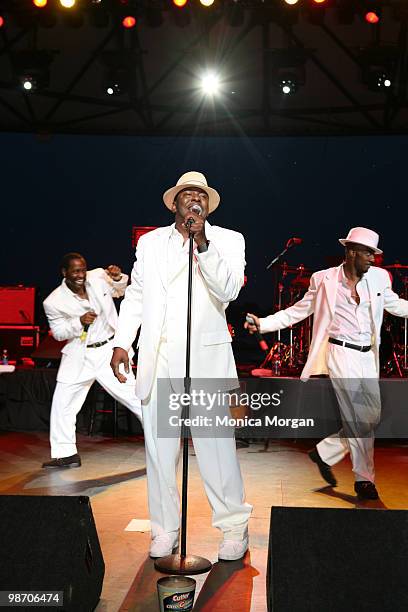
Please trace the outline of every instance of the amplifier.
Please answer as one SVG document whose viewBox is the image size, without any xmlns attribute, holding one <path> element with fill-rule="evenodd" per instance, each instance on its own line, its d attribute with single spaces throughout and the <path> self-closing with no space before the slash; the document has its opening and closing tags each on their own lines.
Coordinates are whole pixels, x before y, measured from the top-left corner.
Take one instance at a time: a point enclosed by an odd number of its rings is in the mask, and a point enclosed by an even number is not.
<svg viewBox="0 0 408 612">
<path fill-rule="evenodd" d="M 10 361 L 18 361 L 24 358 L 29 358 L 34 351 L 38 347 L 39 341 L 39 327 L 30 325 L 0 325 L 0 355 L 2 350 L 7 349 Z"/>
<path fill-rule="evenodd" d="M 14 286 L 2 286 L 0 289 L 0 324 L 5 325 L 34 325 L 36 287 Z"/>
</svg>

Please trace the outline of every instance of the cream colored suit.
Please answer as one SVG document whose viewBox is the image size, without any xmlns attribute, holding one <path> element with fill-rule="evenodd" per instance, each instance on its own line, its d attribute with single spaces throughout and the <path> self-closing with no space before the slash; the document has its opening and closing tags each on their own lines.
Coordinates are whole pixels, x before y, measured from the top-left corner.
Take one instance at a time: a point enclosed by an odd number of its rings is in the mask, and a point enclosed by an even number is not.
<svg viewBox="0 0 408 612">
<path fill-rule="evenodd" d="M 327 331 L 333 319 L 340 271 L 341 266 L 317 272 L 312 275 L 308 291 L 302 299 L 291 307 L 259 320 L 261 334 L 285 328 L 298 322 L 313 314 L 314 316 L 312 340 L 307 361 L 301 375 L 301 380 L 307 380 L 311 375 L 329 374 L 332 379 L 344 425 L 347 429 L 349 437 L 343 436 L 344 430 L 318 443 L 317 447 L 321 458 L 329 465 L 334 465 L 350 451 L 356 480 L 367 480 L 374 481 L 374 464 L 373 460 L 374 428 L 380 419 L 381 403 L 378 381 L 379 375 L 379 355 L 380 335 L 384 309 L 397 316 L 408 317 L 408 301 L 401 299 L 392 289 L 388 271 L 372 266 L 365 275 L 369 294 L 372 325 L 372 351 L 365 353 L 328 343 L 329 336 Z M 356 403 L 356 396 L 361 403 Z M 354 429 L 354 436 L 349 432 Z"/>
<path fill-rule="evenodd" d="M 83 327 L 79 317 L 84 313 L 84 307 L 67 286 L 64 279 L 59 287 L 54 290 L 44 301 L 43 306 L 53 335 L 56 340 L 67 342 L 63 349 L 61 362 L 57 375 L 57 383 L 52 402 L 50 424 L 51 458 L 68 457 L 77 453 L 75 428 L 77 415 L 85 401 L 87 393 L 95 380 L 99 382 L 110 395 L 133 412 L 141 420 L 140 400 L 135 395 L 133 374 L 130 374 L 127 385 L 121 385 L 114 376 L 109 364 L 112 352 L 112 340 L 98 348 L 87 348 L 87 341 L 80 338 Z M 123 296 L 129 277 L 123 273 L 121 280 L 115 283 L 101 267 L 87 272 L 86 284 L 88 293 L 92 292 L 97 314 L 106 317 L 107 322 L 112 329 L 112 336 L 115 331 L 118 317 L 113 298 Z"/>
<path fill-rule="evenodd" d="M 157 400 L 157 379 L 163 380 L 168 392 L 183 392 L 183 380 L 185 373 L 188 256 L 180 258 L 175 269 L 168 269 L 168 247 L 174 225 L 155 230 L 141 237 L 137 250 L 137 259 L 132 272 L 131 281 L 121 306 L 114 346 L 129 349 L 141 324 L 136 385 L 136 393 L 142 400 L 143 420 L 145 437 L 149 503 L 153 537 L 161 533 L 176 531 L 179 526 L 179 500 L 176 481 L 176 466 L 180 443 L 178 438 L 165 438 L 158 435 L 158 423 L 161 417 L 169 419 L 168 406 Z M 192 319 L 191 378 L 218 379 L 220 389 L 236 388 L 237 376 L 225 314 L 229 302 L 237 297 L 244 280 L 244 239 L 240 233 L 210 225 L 207 221 L 205 231 L 210 244 L 207 252 L 194 254 Z M 213 525 L 228 533 L 228 537 L 242 539 L 252 507 L 244 502 L 243 486 L 233 438 L 205 437 L 195 438 L 192 431 L 197 459 L 209 501 L 213 511 Z"/>
</svg>

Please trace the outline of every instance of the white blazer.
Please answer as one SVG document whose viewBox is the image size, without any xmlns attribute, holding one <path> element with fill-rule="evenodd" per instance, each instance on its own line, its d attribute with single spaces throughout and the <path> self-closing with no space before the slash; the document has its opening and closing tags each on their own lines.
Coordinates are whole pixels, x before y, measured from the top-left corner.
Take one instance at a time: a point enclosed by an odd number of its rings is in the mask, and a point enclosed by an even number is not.
<svg viewBox="0 0 408 612">
<path fill-rule="evenodd" d="M 158 348 L 166 315 L 167 328 L 166 332 L 170 378 L 178 391 L 185 375 L 187 292 L 186 274 L 181 274 L 187 267 L 187 260 L 183 260 L 179 269 L 168 270 L 168 244 L 174 225 L 152 231 L 140 237 L 137 249 L 137 257 L 131 276 L 131 281 L 121 305 L 114 346 L 129 350 L 141 325 L 136 383 L 136 395 L 143 400 L 149 395 L 153 381 Z M 223 389 L 232 388 L 237 382 L 237 375 L 225 313 L 228 303 L 237 297 L 244 281 L 245 255 L 244 236 L 234 231 L 211 225 L 206 221 L 206 236 L 210 242 L 208 251 L 194 254 L 194 278 L 192 312 L 191 377 L 197 378 L 234 380 L 234 385 L 226 384 Z"/>
<path fill-rule="evenodd" d="M 307 361 L 301 375 L 302 380 L 308 379 L 311 375 L 328 374 L 326 362 L 326 350 L 329 337 L 327 331 L 333 319 L 340 271 L 340 266 L 316 272 L 312 275 L 309 288 L 304 297 L 291 307 L 259 320 L 261 333 L 271 332 L 288 327 L 314 314 L 313 333 Z M 397 316 L 408 317 L 408 301 L 400 298 L 391 288 L 390 276 L 386 270 L 372 266 L 364 276 L 367 281 L 370 298 L 371 313 L 374 326 L 372 343 L 376 358 L 377 372 L 379 376 L 379 355 L 380 335 L 384 309 Z"/>
<path fill-rule="evenodd" d="M 59 341 L 68 341 L 62 349 L 62 358 L 57 377 L 58 382 L 73 383 L 78 377 L 82 368 L 85 355 L 86 341 L 81 341 L 80 336 L 83 330 L 80 317 L 83 313 L 79 302 L 67 286 L 64 278 L 61 284 L 43 302 L 44 309 L 54 338 Z M 121 280 L 116 282 L 108 276 L 101 267 L 87 272 L 86 283 L 90 285 L 110 325 L 115 331 L 118 317 L 113 298 L 123 296 L 129 277 L 123 273 Z"/>
</svg>

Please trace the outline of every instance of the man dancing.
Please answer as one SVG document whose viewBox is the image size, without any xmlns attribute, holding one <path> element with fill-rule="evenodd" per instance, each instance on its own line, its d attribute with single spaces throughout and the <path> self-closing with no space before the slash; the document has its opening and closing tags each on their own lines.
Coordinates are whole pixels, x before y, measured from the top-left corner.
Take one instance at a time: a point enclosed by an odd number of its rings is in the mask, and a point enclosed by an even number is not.
<svg viewBox="0 0 408 612">
<path fill-rule="evenodd" d="M 43 301 L 44 309 L 53 335 L 56 340 L 68 342 L 63 348 L 61 362 L 57 375 L 57 382 L 51 408 L 50 426 L 51 460 L 43 464 L 42 468 L 72 468 L 81 466 L 81 459 L 77 452 L 75 427 L 76 417 L 82 406 L 89 390 L 95 380 L 113 397 L 132 411 L 140 420 L 141 416 L 140 400 L 135 396 L 134 375 L 130 374 L 126 385 L 121 385 L 114 376 L 109 366 L 117 320 L 117 313 L 113 298 L 123 296 L 129 276 L 121 273 L 119 266 L 111 265 L 105 271 L 101 268 L 88 271 L 84 257 L 78 253 L 69 253 L 63 257 L 62 266 L 63 282 Z"/>
<path fill-rule="evenodd" d="M 175 224 L 160 228 L 140 237 L 137 249 L 137 260 L 132 271 L 131 282 L 121 306 L 111 365 L 116 376 L 123 383 L 128 382 L 118 369 L 123 362 L 128 373 L 128 351 L 141 325 L 136 391 L 142 402 L 146 455 L 148 494 L 152 533 L 151 557 L 168 556 L 177 545 L 180 519 L 179 500 L 176 479 L 176 466 L 180 445 L 179 437 L 160 437 L 157 424 L 169 417 L 168 402 L 158 402 L 157 382 L 160 378 L 162 399 L 181 388 L 185 372 L 187 295 L 189 231 L 193 232 L 195 242 L 193 280 L 191 379 L 233 379 L 237 376 L 225 314 L 229 302 L 237 297 L 244 280 L 244 240 L 242 234 L 209 224 L 205 219 L 219 204 L 219 194 L 208 186 L 204 175 L 198 172 L 187 172 L 163 195 L 164 203 L 175 214 Z M 244 501 L 243 484 L 233 438 L 209 437 L 195 437 L 193 429 L 194 446 L 200 471 L 213 515 L 213 525 L 223 532 L 224 538 L 219 549 L 219 559 L 234 560 L 241 558 L 248 548 L 247 524 L 252 507 Z M 199 206 L 201 213 L 193 212 L 193 206 Z"/>
<path fill-rule="evenodd" d="M 388 271 L 373 266 L 375 255 L 383 253 L 378 247 L 379 236 L 376 232 L 362 227 L 350 229 L 347 238 L 338 240 L 345 248 L 345 261 L 341 266 L 317 272 L 312 275 L 309 288 L 303 299 L 286 309 L 264 318 L 253 316 L 254 324 L 244 323 L 251 333 L 258 331 L 265 333 L 285 328 L 302 320 L 314 313 L 313 332 L 309 354 L 301 378 L 306 379 L 312 375 L 327 374 L 331 377 L 338 402 L 343 426 L 341 431 L 323 440 L 309 454 L 312 461 L 316 463 L 323 478 L 332 486 L 338 484 L 330 468 L 350 452 L 355 480 L 355 491 L 360 499 L 378 499 L 378 494 L 375 485 L 374 458 L 374 429 L 380 420 L 381 402 L 378 380 L 379 376 L 379 356 L 380 334 L 384 310 L 397 316 L 408 317 L 408 301 L 401 299 L 392 289 Z"/>
</svg>

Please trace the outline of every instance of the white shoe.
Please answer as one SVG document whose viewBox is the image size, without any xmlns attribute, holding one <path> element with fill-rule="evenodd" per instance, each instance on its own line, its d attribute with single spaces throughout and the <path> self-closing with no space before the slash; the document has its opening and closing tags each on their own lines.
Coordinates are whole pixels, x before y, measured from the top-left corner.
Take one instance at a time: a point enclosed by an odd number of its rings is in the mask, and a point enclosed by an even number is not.
<svg viewBox="0 0 408 612">
<path fill-rule="evenodd" d="M 155 558 L 164 557 L 172 554 L 178 547 L 178 531 L 172 532 L 160 534 L 153 538 L 151 544 L 149 553 L 151 558 Z"/>
<path fill-rule="evenodd" d="M 248 537 L 245 537 L 241 540 L 235 540 L 224 538 L 219 547 L 218 560 L 234 561 L 243 558 L 248 549 Z"/>
</svg>

